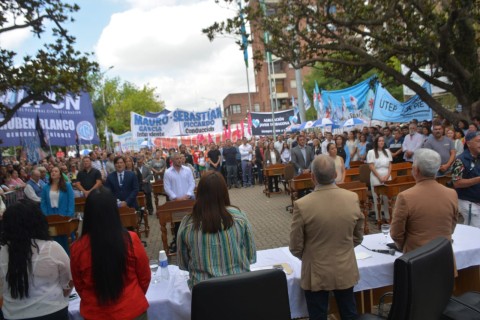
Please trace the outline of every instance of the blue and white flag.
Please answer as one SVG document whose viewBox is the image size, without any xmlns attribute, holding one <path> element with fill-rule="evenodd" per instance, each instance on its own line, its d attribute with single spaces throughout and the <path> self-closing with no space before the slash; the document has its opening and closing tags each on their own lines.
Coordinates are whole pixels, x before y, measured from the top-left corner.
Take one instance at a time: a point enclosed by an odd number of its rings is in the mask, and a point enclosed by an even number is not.
<svg viewBox="0 0 480 320">
<path fill-rule="evenodd" d="M 292 102 L 291 100 L 293 111 L 294 109 L 294 116 L 296 116 L 299 112 L 298 104 L 296 102 L 294 97 L 292 95 Z"/>
<path fill-rule="evenodd" d="M 313 91 L 313 101 L 314 107 L 317 112 L 317 119 L 320 119 L 324 117 L 324 107 L 323 103 L 322 96 L 319 89 L 318 84 L 315 79 L 315 85 Z"/>
<path fill-rule="evenodd" d="M 351 87 L 339 90 L 331 91 L 321 91 L 322 106 L 325 106 L 325 111 L 323 117 L 330 118 L 337 122 L 341 122 L 349 119 L 350 118 L 361 118 L 366 120 L 370 120 L 367 96 L 370 90 L 371 82 L 375 80 L 373 76 Z"/>
<path fill-rule="evenodd" d="M 416 95 L 411 98 L 407 101 L 402 103 L 397 100 L 380 84 L 378 84 L 375 97 L 372 119 L 377 120 L 393 122 L 408 122 L 415 118 L 419 121 L 428 120 L 432 120 L 432 109 Z M 424 83 L 423 88 L 431 95 L 430 83 Z"/>
<path fill-rule="evenodd" d="M 309 98 L 304 88 L 303 89 L 303 100 L 305 111 L 309 110 L 311 106 L 311 103 Z"/>
</svg>

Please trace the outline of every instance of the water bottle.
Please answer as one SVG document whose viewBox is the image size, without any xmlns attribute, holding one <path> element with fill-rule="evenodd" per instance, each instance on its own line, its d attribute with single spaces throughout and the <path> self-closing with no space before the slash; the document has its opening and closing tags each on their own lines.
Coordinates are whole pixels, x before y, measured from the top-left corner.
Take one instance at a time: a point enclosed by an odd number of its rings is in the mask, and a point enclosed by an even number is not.
<svg viewBox="0 0 480 320">
<path fill-rule="evenodd" d="M 167 280 L 169 279 L 168 260 L 166 253 L 164 250 L 160 250 L 162 251 L 159 251 L 159 262 L 160 272 L 160 276 L 162 280 Z"/>
</svg>

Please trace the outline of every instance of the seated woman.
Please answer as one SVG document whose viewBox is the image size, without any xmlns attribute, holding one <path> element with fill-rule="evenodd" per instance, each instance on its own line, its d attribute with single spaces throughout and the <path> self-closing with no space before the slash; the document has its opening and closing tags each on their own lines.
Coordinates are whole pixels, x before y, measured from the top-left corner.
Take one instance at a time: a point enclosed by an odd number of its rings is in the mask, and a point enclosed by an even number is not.
<svg viewBox="0 0 480 320">
<path fill-rule="evenodd" d="M 198 183 L 196 199 L 192 214 L 184 217 L 179 228 L 177 239 L 177 262 L 180 269 L 189 271 L 189 277 L 188 284 L 190 289 L 200 281 L 215 277 L 246 272 L 250 271 L 250 264 L 256 262 L 256 249 L 250 224 L 245 214 L 236 207 L 231 205 L 227 186 L 222 175 L 214 171 L 207 171 Z M 204 263 L 207 256 L 209 263 Z"/>
<path fill-rule="evenodd" d="M 116 200 L 110 190 L 102 187 L 91 192 L 87 198 L 85 205 L 82 236 L 71 247 L 71 263 L 74 286 L 81 298 L 80 307 L 80 314 L 86 319 L 147 319 L 146 312 L 149 306 L 145 295 L 148 289 L 151 277 L 148 258 L 144 248 L 136 233 L 125 230 L 121 223 Z"/>
<path fill-rule="evenodd" d="M 2 285 L 3 304 L 2 309 L 5 319 L 41 319 L 68 320 L 68 299 L 72 286 L 69 258 L 60 245 L 49 238 L 48 225 L 44 216 L 38 206 L 34 205 L 28 200 L 21 200 L 7 208 L 3 217 L 3 231 L 2 246 L 0 250 L 0 281 Z"/>
</svg>

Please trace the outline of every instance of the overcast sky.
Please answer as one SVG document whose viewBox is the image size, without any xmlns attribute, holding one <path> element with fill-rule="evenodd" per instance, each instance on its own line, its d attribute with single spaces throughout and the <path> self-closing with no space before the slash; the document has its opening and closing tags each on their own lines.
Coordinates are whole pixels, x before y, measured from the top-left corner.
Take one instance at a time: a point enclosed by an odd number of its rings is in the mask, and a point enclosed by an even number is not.
<svg viewBox="0 0 480 320">
<path fill-rule="evenodd" d="M 192 110 L 200 110 L 219 105 L 228 93 L 247 91 L 245 68 L 243 54 L 238 48 L 233 38 L 216 39 L 212 43 L 202 34 L 201 29 L 234 14 L 238 6 L 234 5 L 228 7 L 224 4 L 217 4 L 213 0 L 76 0 L 82 9 L 74 15 L 76 22 L 67 28 L 77 37 L 77 48 L 83 51 L 93 52 L 102 70 L 106 70 L 111 66 L 115 66 L 105 74 L 107 78 L 117 76 L 124 80 L 132 82 L 139 86 L 146 84 L 155 87 L 160 99 L 165 101 L 168 109 L 181 108 Z M 32 38 L 28 30 L 23 30 L 0 37 L 1 46 L 15 49 L 20 52 L 31 52 L 40 46 L 39 41 Z M 250 66 L 250 87 L 254 89 L 253 71 Z"/>
</svg>

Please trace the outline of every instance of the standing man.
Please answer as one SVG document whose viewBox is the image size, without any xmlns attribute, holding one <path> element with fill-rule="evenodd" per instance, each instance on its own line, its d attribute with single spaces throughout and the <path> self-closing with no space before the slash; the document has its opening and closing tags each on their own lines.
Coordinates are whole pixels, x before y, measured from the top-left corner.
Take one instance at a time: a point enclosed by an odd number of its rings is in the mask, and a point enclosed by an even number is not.
<svg viewBox="0 0 480 320">
<path fill-rule="evenodd" d="M 441 160 L 441 164 L 439 168 L 438 175 L 444 175 L 450 172 L 450 168 L 454 161 L 455 161 L 456 151 L 453 141 L 447 137 L 443 135 L 444 131 L 443 125 L 439 121 L 434 123 L 433 128 L 433 132 L 431 136 L 427 138 L 423 144 L 423 148 L 427 148 L 436 151 L 440 156 Z"/>
<path fill-rule="evenodd" d="M 223 148 L 223 157 L 225 160 L 227 176 L 227 185 L 230 190 L 232 186 L 239 187 L 237 180 L 237 162 L 236 158 L 237 154 L 237 150 L 232 144 L 231 140 L 227 138 L 226 143 L 226 147 Z"/>
<path fill-rule="evenodd" d="M 416 150 L 420 148 L 421 148 L 423 141 L 424 140 L 422 135 L 418 133 L 417 132 L 417 125 L 414 123 L 410 123 L 408 129 L 409 127 L 409 134 L 404 137 L 404 141 L 402 145 L 402 149 L 404 153 L 404 160 L 409 162 L 413 162 L 413 156 Z"/>
<path fill-rule="evenodd" d="M 458 208 L 457 195 L 454 190 L 448 188 L 438 183 L 435 178 L 440 166 L 441 161 L 438 153 L 429 149 L 424 148 L 416 150 L 412 168 L 412 174 L 416 182 L 415 186 L 398 194 L 395 204 L 391 228 L 391 236 L 397 247 L 405 253 L 413 250 L 425 244 L 438 237 L 444 237 L 450 240 L 456 226 L 458 214 Z"/>
<path fill-rule="evenodd" d="M 119 207 L 127 207 L 136 208 L 138 207 L 136 199 L 139 189 L 138 181 L 137 177 L 135 173 L 131 171 L 125 171 L 125 161 L 122 156 L 118 156 L 114 158 L 114 163 L 116 171 L 109 174 L 106 180 L 105 186 L 110 189 L 119 202 Z"/>
<path fill-rule="evenodd" d="M 333 137 L 332 133 L 328 132 L 325 134 L 326 138 L 322 143 L 321 146 L 321 153 L 324 154 L 328 154 L 327 149 L 328 144 L 332 143 L 333 141 Z"/>
<path fill-rule="evenodd" d="M 194 193 L 195 183 L 192 171 L 187 167 L 182 165 L 182 158 L 180 153 L 175 153 L 171 156 L 172 160 L 172 166 L 166 170 L 164 177 L 164 189 L 169 201 L 183 200 L 194 199 Z M 176 238 L 180 222 L 176 222 L 175 225 L 174 238 L 169 247 L 170 252 L 172 253 L 176 252 Z"/>
<path fill-rule="evenodd" d="M 207 154 L 209 165 L 210 163 L 209 169 L 221 172 L 221 154 L 216 145 L 212 142 L 210 145 L 210 149 Z"/>
<path fill-rule="evenodd" d="M 102 187 L 102 176 L 99 170 L 93 168 L 91 159 L 88 157 L 84 157 L 82 160 L 83 170 L 80 171 L 77 176 L 77 182 L 74 183 L 76 188 L 82 192 L 84 197 L 86 198 L 92 190 Z"/>
<path fill-rule="evenodd" d="M 297 139 L 298 145 L 291 150 L 291 160 L 295 167 L 297 175 L 303 173 L 310 173 L 310 165 L 314 158 L 314 154 L 311 148 L 306 145 L 305 136 L 299 135 Z"/>
<path fill-rule="evenodd" d="M 40 179 L 41 175 L 39 169 L 33 169 L 31 173 L 30 179 L 27 182 L 24 191 L 26 197 L 31 200 L 35 202 L 40 203 L 41 201 L 41 195 L 43 187 L 46 184 Z"/>
<path fill-rule="evenodd" d="M 191 154 L 187 152 L 187 149 L 185 144 L 181 144 L 179 147 L 179 150 L 181 154 L 185 155 L 186 163 L 190 164 L 190 165 L 194 166 L 194 163 L 193 158 Z"/>
<path fill-rule="evenodd" d="M 241 157 L 242 178 L 243 182 L 243 186 L 244 188 L 248 187 L 253 186 L 252 181 L 252 164 L 253 150 L 252 146 L 248 143 L 247 142 L 247 138 L 243 136 L 242 140 L 243 144 L 239 146 L 239 150 Z"/>
<path fill-rule="evenodd" d="M 274 144 L 274 148 L 279 152 L 280 155 L 282 153 L 283 145 L 283 135 L 279 135 L 277 136 L 277 140 Z"/>
<path fill-rule="evenodd" d="M 327 319 L 328 309 L 329 292 L 333 290 L 339 310 L 342 319 L 355 319 L 357 314 L 353 288 L 360 278 L 355 255 L 354 247 L 362 243 L 363 237 L 364 216 L 360 210 L 358 196 L 353 192 L 337 187 L 335 183 L 336 173 L 334 160 L 327 155 L 319 155 L 314 159 L 312 167 L 313 171 L 312 176 L 316 186 L 314 191 L 294 203 L 294 207 L 290 237 L 290 252 L 302 261 L 301 280 L 301 286 L 304 290 L 310 319 Z"/>
<path fill-rule="evenodd" d="M 152 170 L 145 163 L 145 157 L 142 155 L 138 158 L 137 163 L 137 167 L 140 172 L 142 176 L 142 182 L 140 186 L 140 191 L 141 191 L 145 194 L 146 200 L 147 208 L 149 215 L 153 215 L 152 189 L 151 183 L 150 181 L 152 180 L 153 176 Z"/>
<path fill-rule="evenodd" d="M 480 228 L 480 131 L 468 132 L 465 138 L 466 143 L 468 147 L 463 153 L 458 156 L 452 168 L 452 181 L 458 195 L 459 210 L 464 218 L 464 224 L 471 225 Z"/>
<path fill-rule="evenodd" d="M 393 136 L 390 142 L 390 144 L 389 148 L 392 155 L 392 163 L 399 163 L 404 162 L 403 153 L 402 147 L 404 139 L 401 133 L 400 129 L 397 128 L 393 130 Z"/>
</svg>

